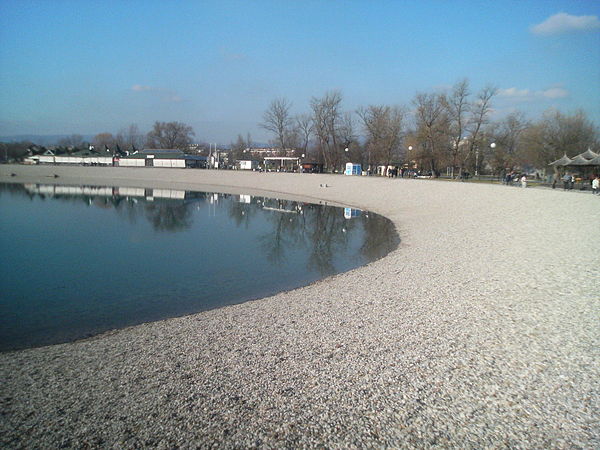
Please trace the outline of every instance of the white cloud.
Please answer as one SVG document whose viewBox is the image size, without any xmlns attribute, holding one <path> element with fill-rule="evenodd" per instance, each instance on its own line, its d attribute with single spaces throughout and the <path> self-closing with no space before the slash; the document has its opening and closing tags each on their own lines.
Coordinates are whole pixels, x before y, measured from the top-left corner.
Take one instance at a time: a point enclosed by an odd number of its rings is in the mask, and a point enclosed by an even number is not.
<svg viewBox="0 0 600 450">
<path fill-rule="evenodd" d="M 559 87 L 554 87 L 545 90 L 541 92 L 544 97 L 552 99 L 563 98 L 568 97 L 569 93 L 566 89 Z"/>
<path fill-rule="evenodd" d="M 554 99 L 565 98 L 569 96 L 569 91 L 561 86 L 554 86 L 546 89 L 535 91 L 528 89 L 519 89 L 514 87 L 503 89 L 499 89 L 498 94 L 499 97 L 503 97 L 514 101 L 527 102 L 546 99 Z"/>
<path fill-rule="evenodd" d="M 562 12 L 549 17 L 543 22 L 533 26 L 530 29 L 532 33 L 540 35 L 545 35 L 560 34 L 578 31 L 588 31 L 598 29 L 600 29 L 600 21 L 597 16 L 575 16 Z"/>
<path fill-rule="evenodd" d="M 150 91 L 155 90 L 151 87 L 137 84 L 132 86 L 131 90 L 138 92 L 146 91 Z"/>
<path fill-rule="evenodd" d="M 498 95 L 502 97 L 523 98 L 528 97 L 531 95 L 531 91 L 528 89 L 518 89 L 514 87 L 510 87 L 512 88 L 503 89 L 499 89 Z"/>
</svg>

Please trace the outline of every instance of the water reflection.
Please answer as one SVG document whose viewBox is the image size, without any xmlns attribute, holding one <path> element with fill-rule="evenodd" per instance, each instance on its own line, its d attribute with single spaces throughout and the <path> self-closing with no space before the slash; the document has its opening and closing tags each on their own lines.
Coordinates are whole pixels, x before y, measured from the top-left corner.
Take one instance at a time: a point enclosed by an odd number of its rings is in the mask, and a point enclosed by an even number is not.
<svg viewBox="0 0 600 450">
<path fill-rule="evenodd" d="M 301 248 L 308 250 L 307 266 L 324 276 L 335 273 L 334 256 L 337 251 L 347 245 L 349 234 L 357 227 L 361 227 L 365 234 L 361 252 L 368 261 L 383 257 L 398 244 L 399 240 L 391 222 L 381 216 L 351 208 L 334 208 L 321 205 L 243 194 L 227 194 L 166 189 L 122 187 L 75 186 L 40 184 L 4 185 L 0 188 L 18 192 L 22 190 L 31 198 L 36 196 L 67 201 L 82 201 L 89 206 L 113 210 L 133 223 L 144 217 L 157 232 L 176 232 L 190 229 L 193 224 L 193 211 L 208 205 L 211 210 L 222 204 L 228 209 L 228 215 L 237 226 L 246 229 L 259 212 L 267 213 L 266 218 L 271 225 L 270 230 L 257 237 L 269 262 L 277 264 L 286 258 L 286 249 Z"/>
<path fill-rule="evenodd" d="M 110 329 L 187 314 L 262 297 L 308 284 L 326 276 L 354 268 L 385 255 L 399 243 L 392 223 L 381 216 L 364 211 L 257 196 L 161 189 L 33 184 L 0 184 L 0 249 L 4 263 L 0 276 L 0 350 L 67 341 Z"/>
<path fill-rule="evenodd" d="M 203 192 L 190 192 L 181 190 L 120 187 L 74 186 L 36 184 L 24 184 L 22 188 L 32 197 L 49 198 L 67 201 L 82 201 L 88 205 L 106 209 L 113 209 L 133 222 L 142 217 L 146 218 L 156 231 L 182 231 L 190 228 L 192 224 L 191 203 L 195 201 L 205 201 L 208 194 Z"/>
<path fill-rule="evenodd" d="M 113 209 L 133 223 L 144 217 L 156 231 L 176 232 L 191 229 L 193 222 L 192 210 L 198 209 L 198 203 L 207 203 L 214 208 L 226 199 L 229 216 L 238 227 L 246 228 L 259 211 L 272 212 L 267 217 L 272 226 L 270 231 L 260 236 L 261 245 L 271 262 L 279 264 L 285 256 L 285 249 L 298 246 L 311 249 L 308 265 L 320 268 L 318 273 L 329 274 L 333 272 L 332 257 L 336 250 L 347 243 L 347 234 L 361 224 L 366 234 L 361 251 L 367 259 L 372 260 L 383 257 L 399 243 L 392 223 L 383 217 L 352 208 L 343 208 L 343 216 L 338 208 L 325 208 L 321 205 L 243 194 L 239 195 L 166 189 L 94 186 L 70 186 L 43 184 L 4 184 L 0 189 L 16 192 L 25 191 L 29 197 L 51 198 L 68 201 L 82 201 L 88 205 L 106 209 Z"/>
</svg>

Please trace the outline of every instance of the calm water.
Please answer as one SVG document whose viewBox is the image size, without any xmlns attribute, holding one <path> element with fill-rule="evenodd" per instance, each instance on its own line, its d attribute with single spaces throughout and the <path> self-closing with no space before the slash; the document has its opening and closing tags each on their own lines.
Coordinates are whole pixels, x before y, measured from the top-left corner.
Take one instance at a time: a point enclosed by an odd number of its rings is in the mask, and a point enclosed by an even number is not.
<svg viewBox="0 0 600 450">
<path fill-rule="evenodd" d="M 244 195 L 133 188 L 0 184 L 0 250 L 2 265 L 0 273 L 0 350 L 7 350 L 63 342 L 134 324 L 183 315 L 260 297 L 308 284 L 329 275 L 351 269 L 383 256 L 397 245 L 398 238 L 390 221 L 376 214 L 341 208 Z"/>
</svg>

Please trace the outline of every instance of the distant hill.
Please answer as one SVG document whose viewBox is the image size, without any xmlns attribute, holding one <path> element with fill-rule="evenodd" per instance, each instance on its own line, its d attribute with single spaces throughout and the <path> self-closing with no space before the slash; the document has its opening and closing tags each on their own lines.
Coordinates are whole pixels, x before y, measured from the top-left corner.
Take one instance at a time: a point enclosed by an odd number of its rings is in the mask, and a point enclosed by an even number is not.
<svg viewBox="0 0 600 450">
<path fill-rule="evenodd" d="M 16 142 L 21 142 L 25 141 L 44 146 L 57 145 L 60 140 L 66 138 L 70 137 L 72 135 L 13 135 L 9 136 L 0 136 L 0 142 L 5 142 L 9 143 Z M 94 137 L 90 135 L 83 135 L 83 141 L 90 142 Z"/>
</svg>

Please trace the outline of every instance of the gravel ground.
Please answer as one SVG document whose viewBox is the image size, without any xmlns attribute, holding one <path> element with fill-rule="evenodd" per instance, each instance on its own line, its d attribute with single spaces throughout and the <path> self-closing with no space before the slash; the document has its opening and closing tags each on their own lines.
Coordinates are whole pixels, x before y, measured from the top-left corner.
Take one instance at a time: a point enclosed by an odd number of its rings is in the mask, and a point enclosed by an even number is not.
<svg viewBox="0 0 600 450">
<path fill-rule="evenodd" d="M 165 187 L 220 186 L 220 191 L 279 192 L 286 198 L 309 198 L 372 210 L 394 221 L 402 244 L 386 257 L 361 268 L 294 290 L 256 301 L 111 332 L 73 343 L 0 354 L 1 396 L 0 446 L 7 448 L 90 447 L 117 448 L 230 447 L 435 447 L 600 448 L 600 198 L 588 193 L 436 181 L 333 176 L 162 169 L 87 168 L 1 166 L 0 181 L 40 180 Z"/>
</svg>

